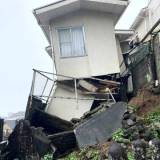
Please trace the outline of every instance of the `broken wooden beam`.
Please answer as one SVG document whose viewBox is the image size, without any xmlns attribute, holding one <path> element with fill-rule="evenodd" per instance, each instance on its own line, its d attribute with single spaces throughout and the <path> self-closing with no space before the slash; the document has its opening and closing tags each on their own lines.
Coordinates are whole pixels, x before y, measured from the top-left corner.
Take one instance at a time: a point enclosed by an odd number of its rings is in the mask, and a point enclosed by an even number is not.
<svg viewBox="0 0 160 160">
<path fill-rule="evenodd" d="M 69 153 L 75 149 L 77 149 L 78 148 L 76 138 L 74 132 L 75 131 L 65 131 L 67 132 L 63 132 L 48 136 L 48 137 L 51 141 L 51 144 L 55 147 L 55 151 L 53 155 L 55 159 L 59 158 Z"/>
<path fill-rule="evenodd" d="M 120 84 L 120 82 L 113 81 L 109 80 L 104 80 L 106 81 L 100 81 L 101 84 L 105 84 L 109 86 L 114 86 L 118 87 Z"/>
<path fill-rule="evenodd" d="M 88 91 L 93 92 L 95 92 L 99 89 L 97 87 L 90 83 L 84 80 L 79 80 L 78 85 L 80 85 L 80 86 Z"/>
</svg>

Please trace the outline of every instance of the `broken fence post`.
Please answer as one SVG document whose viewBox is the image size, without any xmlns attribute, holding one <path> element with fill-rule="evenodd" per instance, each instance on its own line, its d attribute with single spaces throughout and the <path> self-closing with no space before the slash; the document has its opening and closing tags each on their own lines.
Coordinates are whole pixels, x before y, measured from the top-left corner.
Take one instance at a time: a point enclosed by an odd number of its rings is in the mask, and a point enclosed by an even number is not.
<svg viewBox="0 0 160 160">
<path fill-rule="evenodd" d="M 75 96 L 77 105 L 77 109 L 79 109 L 78 104 L 78 98 L 77 85 L 77 81 L 78 80 L 74 79 L 75 91 Z"/>
<path fill-rule="evenodd" d="M 3 139 L 3 131 L 4 119 L 1 119 L 0 117 L 0 143 Z"/>
</svg>

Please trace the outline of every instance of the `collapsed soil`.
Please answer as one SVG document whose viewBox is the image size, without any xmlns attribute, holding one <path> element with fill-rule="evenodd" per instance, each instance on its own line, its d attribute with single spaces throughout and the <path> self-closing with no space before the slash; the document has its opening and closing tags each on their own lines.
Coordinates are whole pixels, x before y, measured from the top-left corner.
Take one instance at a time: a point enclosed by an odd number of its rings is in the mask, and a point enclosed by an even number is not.
<svg viewBox="0 0 160 160">
<path fill-rule="evenodd" d="M 140 89 L 136 97 L 133 97 L 128 104 L 132 106 L 132 107 L 136 107 L 136 112 L 138 116 L 143 117 L 147 116 L 149 113 L 153 112 L 160 111 L 160 95 L 156 94 L 158 95 L 152 93 L 151 91 L 146 89 L 142 89 L 141 91 Z"/>
</svg>

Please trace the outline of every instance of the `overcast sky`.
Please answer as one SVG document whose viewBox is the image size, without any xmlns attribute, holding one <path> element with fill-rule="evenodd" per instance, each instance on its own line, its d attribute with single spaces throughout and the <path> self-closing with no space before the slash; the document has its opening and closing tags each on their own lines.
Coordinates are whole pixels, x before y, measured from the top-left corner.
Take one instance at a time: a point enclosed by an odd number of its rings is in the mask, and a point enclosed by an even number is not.
<svg viewBox="0 0 160 160">
<path fill-rule="evenodd" d="M 5 0 L 1 2 L 0 9 L 0 18 L 1 16 L 0 25 L 0 116 L 5 116 L 9 114 L 7 113 L 12 113 L 25 110 L 28 96 L 30 90 L 32 77 L 32 69 L 34 68 L 51 72 L 53 68 L 51 59 L 44 50 L 44 49 L 48 44 L 32 13 L 33 9 L 46 4 L 54 2 L 54 0 Z M 124 15 L 117 26 L 118 28 L 125 29 L 129 28 L 140 9 L 146 6 L 149 0 L 131 0 L 130 4 Z"/>
</svg>

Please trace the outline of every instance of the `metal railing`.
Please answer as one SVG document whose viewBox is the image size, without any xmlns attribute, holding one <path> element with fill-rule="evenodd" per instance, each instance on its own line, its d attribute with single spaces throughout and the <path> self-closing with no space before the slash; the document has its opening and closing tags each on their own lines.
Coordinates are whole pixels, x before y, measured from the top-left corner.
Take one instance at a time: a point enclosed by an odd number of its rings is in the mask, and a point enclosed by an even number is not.
<svg viewBox="0 0 160 160">
<path fill-rule="evenodd" d="M 51 95 L 54 85 L 54 77 L 47 73 L 48 72 L 44 72 L 37 70 L 33 69 L 33 78 L 31 88 L 30 94 L 31 98 L 33 96 L 37 98 L 42 100 L 43 102 L 47 104 L 49 102 L 49 98 Z"/>
<path fill-rule="evenodd" d="M 86 98 L 79 97 L 78 85 L 77 83 L 79 79 L 74 77 L 67 76 L 53 73 L 47 72 L 42 71 L 33 69 L 33 77 L 31 89 L 30 93 L 30 97 L 34 97 L 33 96 L 41 100 L 45 103 L 48 104 L 52 98 L 67 99 L 75 99 L 78 105 L 78 101 L 81 100 L 90 100 L 107 101 L 111 101 L 116 102 L 114 97 L 114 93 L 111 92 L 109 88 L 107 88 L 106 92 L 100 94 L 106 95 L 106 98 L 95 98 L 97 97 L 93 95 L 99 93 L 87 93 L 93 96 L 91 97 L 87 97 L 86 95 Z M 73 90 L 75 94 L 75 96 L 73 97 L 53 96 L 55 95 L 53 93 L 56 88 L 57 84 L 57 80 L 60 78 L 70 80 L 72 80 L 74 89 Z M 96 81 L 100 81 L 105 82 L 106 80 L 96 78 L 92 77 L 87 78 Z M 62 79 L 61 83 L 63 81 Z M 109 96 L 110 98 L 110 99 L 108 98 Z"/>
</svg>

